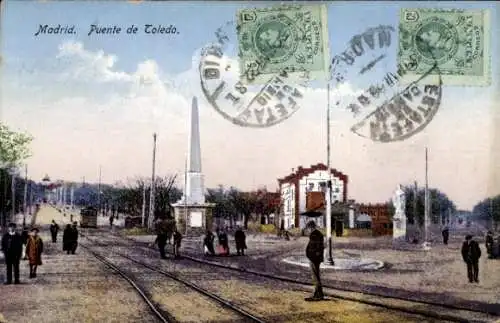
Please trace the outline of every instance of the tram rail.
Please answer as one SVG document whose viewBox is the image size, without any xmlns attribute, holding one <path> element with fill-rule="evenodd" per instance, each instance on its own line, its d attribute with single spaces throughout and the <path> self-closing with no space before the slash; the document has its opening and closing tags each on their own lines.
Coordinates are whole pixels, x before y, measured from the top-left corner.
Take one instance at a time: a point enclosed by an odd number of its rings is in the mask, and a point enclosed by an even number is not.
<svg viewBox="0 0 500 323">
<path fill-rule="evenodd" d="M 147 305 L 151 310 L 155 316 L 160 322 L 167 323 L 175 323 L 177 322 L 172 315 L 161 309 L 159 307 L 151 298 L 151 297 L 147 295 L 147 291 L 136 283 L 133 278 L 104 257 L 100 254 L 96 252 L 86 245 L 80 243 L 79 245 L 92 255 L 99 261 L 105 265 L 113 271 L 117 273 L 133 287 Z"/>
<path fill-rule="evenodd" d="M 467 308 L 450 304 L 431 302 L 433 301 L 420 301 L 404 297 L 381 295 L 374 292 L 361 292 L 356 290 L 326 285 L 323 285 L 327 296 L 338 299 L 356 302 L 368 305 L 375 306 L 389 310 L 393 310 L 410 314 L 415 315 L 452 322 L 490 322 L 494 321 L 494 317 L 498 318 L 498 312 L 486 312 L 482 310 Z M 210 266 L 261 277 L 287 283 L 310 287 L 311 283 L 287 277 L 284 277 L 252 270 L 230 266 L 183 254 L 183 259 Z M 103 231 L 111 234 L 117 238 L 123 239 L 131 244 L 122 246 L 134 246 L 156 251 L 157 250 L 148 244 L 139 242 L 133 239 L 114 232 L 107 231 Z M 461 316 L 457 315 L 449 314 L 450 310 L 453 312 L 461 312 L 466 313 L 473 317 L 475 313 L 482 316 L 492 316 L 488 319 L 465 319 Z M 395 304 L 390 304 L 390 300 L 405 302 L 407 303 L 403 306 Z M 105 244 L 109 246 L 114 246 L 111 244 Z M 168 250 L 167 253 L 172 254 Z"/>
<path fill-rule="evenodd" d="M 265 321 L 253 314 L 241 308 L 227 300 L 174 274 L 138 260 L 122 253 L 114 251 L 109 251 L 111 254 L 119 256 L 128 260 L 136 264 L 168 278 L 181 284 L 214 301 L 219 304 L 224 308 L 240 316 L 244 322 L 248 322 L 265 323 Z M 130 276 L 126 274 L 115 265 L 105 258 L 101 253 L 97 252 L 91 247 L 85 244 L 81 244 L 83 247 L 99 260 L 115 270 L 131 284 L 140 294 L 157 317 L 163 322 L 177 322 L 173 315 L 163 310 L 148 297 L 147 297 L 144 289 L 138 286 Z M 95 246 L 100 247 L 109 247 L 111 244 L 100 243 L 90 238 L 84 234 L 80 234 Z"/>
</svg>

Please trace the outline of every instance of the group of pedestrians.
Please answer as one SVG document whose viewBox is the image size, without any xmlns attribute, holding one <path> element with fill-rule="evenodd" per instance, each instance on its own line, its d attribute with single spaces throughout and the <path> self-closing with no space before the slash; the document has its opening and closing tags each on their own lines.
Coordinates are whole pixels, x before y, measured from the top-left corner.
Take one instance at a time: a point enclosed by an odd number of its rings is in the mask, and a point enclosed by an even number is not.
<svg viewBox="0 0 500 323">
<path fill-rule="evenodd" d="M 36 278 L 37 266 L 42 265 L 42 261 L 41 256 L 43 252 L 43 241 L 38 235 L 39 231 L 38 228 L 34 227 L 28 233 L 27 238 L 25 232 L 28 231 L 23 228 L 23 233 L 21 234 L 16 231 L 16 224 L 11 222 L 8 226 L 8 231 L 3 235 L 1 245 L 5 258 L 7 278 L 5 284 L 12 284 L 14 279 L 14 284 L 20 284 L 20 263 L 21 259 L 24 259 L 23 254 L 24 252 L 30 268 L 30 273 L 29 278 Z M 23 247 L 25 250 L 23 253 Z"/>
<path fill-rule="evenodd" d="M 218 254 L 224 256 L 228 256 L 230 253 L 228 236 L 225 230 L 217 228 L 216 232 L 218 240 Z M 246 236 L 242 229 L 238 227 L 234 234 L 237 253 L 237 255 L 244 255 L 245 249 L 247 249 L 246 240 Z M 214 256 L 216 253 L 214 246 L 215 238 L 214 234 L 208 229 L 203 241 L 203 246 L 205 255 L 210 255 Z"/>
<path fill-rule="evenodd" d="M 171 233 L 169 225 L 167 219 L 161 218 L 156 221 L 156 231 L 157 235 L 155 241 L 149 246 L 158 245 L 161 259 L 167 259 L 166 254 L 165 248 L 171 237 L 170 234 L 173 236 L 173 248 L 174 258 L 180 258 L 180 250 L 182 238 L 181 234 L 175 227 L 172 234 Z"/>
<path fill-rule="evenodd" d="M 43 241 L 39 235 L 39 228 L 33 227 L 29 231 L 25 226 L 21 233 L 16 232 L 16 223 L 10 223 L 8 226 L 8 231 L 3 235 L 1 247 L 5 257 L 7 277 L 5 284 L 12 284 L 14 279 L 14 284 L 20 284 L 20 263 L 21 259 L 28 261 L 30 271 L 29 278 L 37 278 L 37 267 L 42 265 L 42 254 L 44 251 L 44 245 Z M 68 254 L 75 254 L 78 243 L 78 236 L 77 223 L 74 221 L 72 225 L 68 224 L 65 229 L 63 235 L 63 251 L 67 251 Z M 59 230 L 59 225 L 53 220 L 50 226 L 50 230 L 52 243 L 57 243 L 57 238 Z"/>
<path fill-rule="evenodd" d="M 77 227 L 77 222 L 73 222 L 73 225 L 67 224 L 63 233 L 63 251 L 66 251 L 67 254 L 75 254 L 78 244 L 78 237 L 79 235 Z M 53 242 L 57 242 L 57 240 L 53 240 Z"/>
</svg>

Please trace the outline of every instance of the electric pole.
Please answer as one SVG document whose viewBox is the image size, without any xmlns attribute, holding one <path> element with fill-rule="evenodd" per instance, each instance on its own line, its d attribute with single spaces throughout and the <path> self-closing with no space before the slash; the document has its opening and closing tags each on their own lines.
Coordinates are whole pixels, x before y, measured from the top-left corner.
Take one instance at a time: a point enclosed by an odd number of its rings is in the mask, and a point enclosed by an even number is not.
<svg viewBox="0 0 500 323">
<path fill-rule="evenodd" d="M 26 224 L 26 220 L 27 206 L 28 188 L 28 167 L 26 163 L 25 168 L 25 182 L 24 189 L 23 208 L 23 228 Z"/>
<path fill-rule="evenodd" d="M 144 180 L 143 185 L 142 203 L 142 210 L 141 214 L 142 220 L 142 227 L 145 227 L 145 222 L 146 204 L 146 183 Z"/>
<path fill-rule="evenodd" d="M 153 225 L 153 221 L 155 209 L 155 167 L 156 149 L 156 145 L 157 135 L 155 132 L 153 135 L 153 145 L 152 166 L 152 175 L 151 179 L 150 200 L 149 214 L 148 223 L 148 227 L 151 229 Z"/>
<path fill-rule="evenodd" d="M 430 249 L 429 236 L 429 206 L 430 206 L 428 186 L 428 149 L 426 146 L 425 151 L 425 204 L 424 218 L 425 234 L 424 250 L 428 250 Z"/>
<path fill-rule="evenodd" d="M 101 182 L 102 168 L 100 164 L 99 167 L 99 171 L 98 188 L 98 199 L 97 204 L 98 214 L 101 213 L 101 203 L 100 205 L 101 199 Z"/>
<path fill-rule="evenodd" d="M 330 148 L 330 100 L 330 85 L 328 82 L 327 89 L 327 167 L 328 177 L 325 200 L 326 208 L 325 206 L 326 216 L 326 231 L 328 243 L 328 256 L 327 260 L 330 265 L 334 265 L 332 254 L 332 218 L 331 201 L 332 183 L 331 179 Z"/>
</svg>

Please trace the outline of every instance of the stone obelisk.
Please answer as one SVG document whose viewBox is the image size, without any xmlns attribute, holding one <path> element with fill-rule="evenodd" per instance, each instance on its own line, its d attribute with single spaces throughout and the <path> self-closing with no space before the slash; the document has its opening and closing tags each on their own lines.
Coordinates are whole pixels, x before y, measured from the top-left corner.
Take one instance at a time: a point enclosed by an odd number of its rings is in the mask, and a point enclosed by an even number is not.
<svg viewBox="0 0 500 323">
<path fill-rule="evenodd" d="M 193 97 L 191 111 L 190 126 L 190 130 L 188 144 L 188 163 L 186 187 L 186 202 L 192 204 L 205 204 L 203 173 L 201 171 L 201 149 L 200 142 L 199 119 L 199 115 L 197 101 L 196 97 Z"/>
<path fill-rule="evenodd" d="M 199 121 L 199 113 L 198 109 L 197 98 L 193 96 L 189 127 L 188 152 L 185 179 L 185 189 L 182 199 L 173 205 L 177 227 L 180 232 L 186 235 L 193 234 L 204 234 L 207 229 L 212 230 L 212 211 L 215 204 L 209 203 L 205 203 L 204 177 L 201 170 L 201 147 Z"/>
</svg>

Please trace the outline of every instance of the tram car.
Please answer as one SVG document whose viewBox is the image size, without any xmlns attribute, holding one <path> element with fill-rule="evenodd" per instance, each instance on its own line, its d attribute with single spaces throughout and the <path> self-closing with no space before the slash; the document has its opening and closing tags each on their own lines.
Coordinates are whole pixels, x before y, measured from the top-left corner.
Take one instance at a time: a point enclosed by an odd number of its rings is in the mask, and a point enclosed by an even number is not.
<svg viewBox="0 0 500 323">
<path fill-rule="evenodd" d="M 83 208 L 80 212 L 80 227 L 85 228 L 97 228 L 97 215 L 98 213 L 96 208 L 92 207 L 85 207 L 87 208 Z"/>
</svg>

